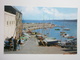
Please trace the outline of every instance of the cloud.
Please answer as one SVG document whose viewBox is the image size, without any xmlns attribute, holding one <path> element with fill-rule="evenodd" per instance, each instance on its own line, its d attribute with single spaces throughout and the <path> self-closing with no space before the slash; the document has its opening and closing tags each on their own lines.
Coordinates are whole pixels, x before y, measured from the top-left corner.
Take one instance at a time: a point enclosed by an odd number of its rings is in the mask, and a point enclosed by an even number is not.
<svg viewBox="0 0 80 60">
<path fill-rule="evenodd" d="M 25 10 L 25 12 L 32 14 L 34 13 L 35 14 L 40 14 L 42 12 L 36 7 L 26 7 Z"/>
<path fill-rule="evenodd" d="M 43 11 L 51 16 L 54 16 L 55 19 L 76 19 L 77 17 L 77 13 L 63 13 L 58 10 L 59 9 L 51 8 L 52 9 L 47 8 L 43 8 Z"/>
<path fill-rule="evenodd" d="M 77 19 L 77 14 L 75 13 L 71 13 L 69 14 L 64 14 L 65 18 L 68 19 Z"/>
<path fill-rule="evenodd" d="M 44 8 L 42 9 L 43 11 L 44 12 L 48 14 L 53 14 L 52 11 L 51 12 L 48 8 Z"/>
<path fill-rule="evenodd" d="M 64 12 L 59 10 L 55 8 L 49 7 L 40 7 L 42 8 L 38 7 L 22 7 L 21 10 L 22 10 L 23 18 L 26 19 L 33 19 L 38 20 L 39 19 L 40 20 L 44 18 L 44 19 L 76 19 L 77 17 L 77 13 L 72 12 L 74 13 L 64 13 Z M 44 17 L 43 16 L 44 14 Z"/>
</svg>

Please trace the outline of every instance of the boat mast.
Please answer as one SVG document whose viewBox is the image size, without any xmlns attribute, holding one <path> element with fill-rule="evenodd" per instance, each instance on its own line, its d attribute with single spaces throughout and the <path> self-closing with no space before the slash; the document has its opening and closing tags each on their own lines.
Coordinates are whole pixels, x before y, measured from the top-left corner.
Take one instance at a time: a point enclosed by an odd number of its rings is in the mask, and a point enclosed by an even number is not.
<svg viewBox="0 0 80 60">
<path fill-rule="evenodd" d="M 42 32 L 44 35 L 44 11 L 43 13 L 43 21 L 42 25 L 43 23 L 42 27 L 43 25 Z"/>
</svg>

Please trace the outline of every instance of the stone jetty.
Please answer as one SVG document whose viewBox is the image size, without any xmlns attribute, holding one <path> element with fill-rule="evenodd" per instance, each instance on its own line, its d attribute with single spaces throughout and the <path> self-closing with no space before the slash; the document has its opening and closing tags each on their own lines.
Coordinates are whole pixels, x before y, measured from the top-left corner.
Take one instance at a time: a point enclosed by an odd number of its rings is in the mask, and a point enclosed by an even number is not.
<svg viewBox="0 0 80 60">
<path fill-rule="evenodd" d="M 30 31 L 38 29 L 42 29 L 45 28 L 43 29 L 52 28 L 56 26 L 56 25 L 49 23 L 23 23 L 23 29 L 27 30 L 26 31 L 30 30 Z"/>
</svg>

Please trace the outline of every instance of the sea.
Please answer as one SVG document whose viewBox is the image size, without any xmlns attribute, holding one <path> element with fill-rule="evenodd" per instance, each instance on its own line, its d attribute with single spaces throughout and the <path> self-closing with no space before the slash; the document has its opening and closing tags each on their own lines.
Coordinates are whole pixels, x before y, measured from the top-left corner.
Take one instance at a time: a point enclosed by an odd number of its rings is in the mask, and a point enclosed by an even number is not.
<svg viewBox="0 0 80 60">
<path fill-rule="evenodd" d="M 41 29 L 33 30 L 33 32 L 38 32 L 48 36 L 49 37 L 56 38 L 57 40 L 64 41 L 69 40 L 65 37 L 62 37 L 60 32 L 63 32 L 63 29 L 60 27 L 58 26 L 64 26 L 64 30 L 65 29 L 67 28 L 71 30 L 65 30 L 64 32 L 70 36 L 75 36 L 73 37 L 77 38 L 77 20 L 22 20 L 23 23 L 49 23 L 54 24 L 58 27 L 49 28 L 45 29 Z M 58 30 L 55 29 L 60 29 Z"/>
</svg>

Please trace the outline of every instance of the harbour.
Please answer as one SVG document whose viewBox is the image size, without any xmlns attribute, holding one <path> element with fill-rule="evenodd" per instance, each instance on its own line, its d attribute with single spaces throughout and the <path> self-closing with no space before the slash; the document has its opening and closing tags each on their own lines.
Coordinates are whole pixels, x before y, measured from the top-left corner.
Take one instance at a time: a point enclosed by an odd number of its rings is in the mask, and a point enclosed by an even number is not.
<svg viewBox="0 0 80 60">
<path fill-rule="evenodd" d="M 7 54 L 77 54 L 77 19 L 69 19 L 68 18 L 70 18 L 70 15 L 67 19 L 66 14 L 65 16 L 66 12 L 62 10 L 66 8 L 49 8 L 51 9 L 47 8 L 41 7 L 35 7 L 39 10 L 36 12 L 41 12 L 35 15 L 36 11 L 34 10 L 37 10 L 33 7 L 32 11 L 30 11 L 28 9 L 29 14 L 31 12 L 31 15 L 27 14 L 27 16 L 25 15 L 24 17 L 24 14 L 20 11 L 16 7 L 12 6 L 5 6 L 5 12 L 4 10 L 5 20 L 4 18 L 5 22 L 4 35 L 4 53 Z M 60 11 L 64 13 L 63 15 L 58 14 L 56 13 L 54 9 L 55 9 L 59 12 Z M 65 9 L 68 10 L 68 9 L 73 13 L 70 8 Z M 55 12 L 53 15 L 53 11 Z M 75 11 L 77 10 L 75 9 L 74 9 Z M 27 11 L 26 9 L 25 13 Z M 48 13 L 51 12 L 51 14 Z M 56 17 L 57 16 L 57 20 L 56 18 L 55 20 Z M 22 18 L 25 17 L 25 19 Z M 59 15 L 58 17 L 57 15 Z"/>
<path fill-rule="evenodd" d="M 65 42 L 69 40 L 68 38 L 64 38 L 64 37 L 60 36 L 60 30 L 59 29 L 60 29 L 60 25 L 59 25 L 59 28 L 57 27 L 57 25 L 51 24 L 49 26 L 47 23 L 45 24 L 44 23 L 41 23 L 39 24 L 39 23 L 29 23 L 26 25 L 26 22 L 24 28 L 26 27 L 26 29 L 23 29 L 24 32 L 23 33 L 25 33 L 25 37 L 28 37 L 27 35 L 31 36 L 29 38 L 27 38 L 27 40 L 26 41 L 24 41 L 23 45 L 21 45 L 21 50 L 20 51 L 16 51 L 14 52 L 14 51 L 7 51 L 5 50 L 5 52 L 4 52 L 6 54 L 8 53 L 8 54 L 77 54 L 77 47 L 72 49 L 71 48 L 70 45 L 67 45 L 67 46 L 64 45 L 59 45 L 61 42 Z M 48 31 L 43 30 L 44 29 L 44 25 L 47 26 L 46 28 L 48 29 L 49 28 L 49 30 Z M 40 40 L 42 40 L 46 42 L 47 41 L 47 45 L 44 44 L 44 42 L 43 43 L 42 42 L 40 43 Z M 57 44 L 53 44 L 60 41 L 60 43 Z M 53 40 L 51 40 L 51 39 L 54 39 L 55 40 L 55 42 L 53 42 Z M 48 41 L 50 42 L 50 41 L 52 41 L 51 43 L 48 43 Z M 38 36 L 38 38 L 35 37 Z M 40 37 L 43 37 L 43 38 L 40 38 Z M 39 26 L 36 25 L 38 24 Z M 29 30 L 30 32 L 27 31 Z M 48 32 L 49 34 L 47 35 Z M 50 28 L 52 26 L 52 28 Z M 57 31 L 55 29 L 57 29 Z M 57 38 L 56 36 L 58 36 Z M 61 39 L 63 39 L 62 41 Z M 69 46 L 68 48 L 67 46 Z M 63 47 L 65 47 L 64 49 Z M 73 24 L 76 25 L 76 24 Z M 36 34 L 35 34 L 36 31 Z M 73 35 L 70 35 L 73 36 Z M 48 39 L 48 40 L 45 40 Z M 66 43 L 69 44 L 69 43 Z M 41 26 L 41 25 L 43 25 Z M 71 26 L 71 27 L 73 27 Z M 73 29 L 75 29 L 73 28 Z M 50 29 L 52 29 L 50 30 Z M 71 29 L 70 30 L 71 31 Z M 54 32 L 52 33 L 52 32 Z M 49 34 L 51 34 L 49 35 Z M 56 34 L 54 35 L 54 34 Z M 55 36 L 53 37 L 53 36 Z M 45 38 L 43 39 L 43 38 Z M 49 39 L 50 38 L 50 40 Z M 68 22 L 69 23 L 69 22 Z M 75 22 L 74 23 L 75 23 Z M 63 25 L 63 24 L 62 24 Z M 47 25 L 48 25 L 48 26 Z M 53 25 L 53 26 L 52 26 Z M 27 27 L 26 26 L 27 26 Z M 40 26 L 40 27 L 39 26 Z M 42 30 L 42 31 L 41 31 Z M 58 30 L 59 30 L 59 31 Z M 76 30 L 75 30 L 76 31 Z M 33 32 L 34 32 L 34 33 Z M 44 32 L 44 33 L 43 32 Z M 45 32 L 46 32 L 46 33 Z M 45 33 L 45 34 L 44 34 Z M 69 33 L 70 34 L 70 33 Z M 45 35 L 46 35 L 46 36 Z M 75 35 L 74 35 L 75 36 Z M 59 37 L 60 37 L 60 38 Z M 61 37 L 62 37 L 62 38 Z"/>
<path fill-rule="evenodd" d="M 28 22 L 29 23 L 33 22 L 34 24 L 37 23 L 42 23 L 40 22 L 47 23 L 51 23 L 55 25 L 53 28 L 41 29 L 37 29 L 32 31 L 35 32 L 36 32 L 48 35 L 48 37 L 53 37 L 57 39 L 58 40 L 64 39 L 63 40 L 63 41 L 67 39 L 66 38 L 62 38 L 60 35 L 60 32 L 62 32 L 62 28 L 59 26 L 65 26 L 65 28 L 69 28 L 71 30 L 67 31 L 65 30 L 63 31 L 67 34 L 69 34 L 69 36 L 75 36 L 73 37 L 77 38 L 77 21 L 75 20 L 71 20 L 73 21 L 69 20 L 65 21 L 66 20 L 56 20 L 58 21 L 54 20 L 50 20 L 40 21 L 36 21 L 32 20 L 30 21 L 26 20 L 28 21 L 22 22 L 24 23 Z M 61 29 L 57 31 L 55 29 Z M 42 25 L 44 26 L 46 25 Z M 36 26 L 37 26 L 37 25 L 36 24 Z M 38 25 L 38 27 L 39 27 L 39 26 Z M 41 27 L 42 27 L 42 26 L 41 25 Z M 60 27 L 57 27 L 58 26 Z M 45 27 L 43 27 L 43 28 L 44 28 Z M 28 28 L 27 27 L 27 29 L 28 29 Z M 42 33 L 42 31 L 43 31 L 43 32 Z M 50 34 L 47 34 L 48 33 Z M 57 36 L 58 36 L 58 37 L 57 38 Z"/>
</svg>

